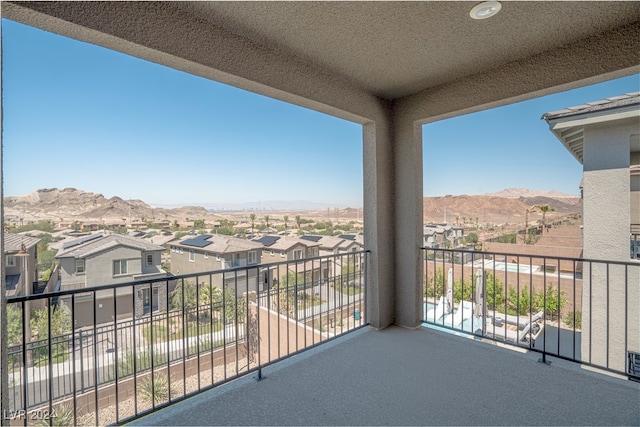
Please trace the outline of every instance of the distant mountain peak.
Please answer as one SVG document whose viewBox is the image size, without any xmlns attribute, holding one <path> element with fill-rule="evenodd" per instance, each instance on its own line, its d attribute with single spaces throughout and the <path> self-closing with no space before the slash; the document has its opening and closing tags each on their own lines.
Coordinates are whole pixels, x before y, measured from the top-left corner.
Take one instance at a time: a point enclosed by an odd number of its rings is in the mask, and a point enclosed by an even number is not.
<svg viewBox="0 0 640 427">
<path fill-rule="evenodd" d="M 497 192 L 484 194 L 482 195 L 487 196 L 509 198 L 518 198 L 522 197 L 527 198 L 539 197 L 558 198 L 574 198 L 578 196 L 574 195 L 568 194 L 553 190 L 533 190 L 525 188 L 508 188 Z"/>
</svg>

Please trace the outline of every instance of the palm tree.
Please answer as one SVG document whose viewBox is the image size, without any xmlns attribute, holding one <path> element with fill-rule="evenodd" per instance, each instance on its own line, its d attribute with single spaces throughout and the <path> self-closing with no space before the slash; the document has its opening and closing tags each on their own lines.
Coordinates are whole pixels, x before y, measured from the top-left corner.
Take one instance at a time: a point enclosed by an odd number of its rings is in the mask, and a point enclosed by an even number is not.
<svg viewBox="0 0 640 427">
<path fill-rule="evenodd" d="M 525 214 L 525 230 L 524 243 L 527 244 L 529 243 L 529 238 L 528 233 L 529 235 L 528 224 L 528 219 L 529 213 L 534 212 L 540 206 L 536 205 L 534 205 L 529 208 L 526 209 Z"/>
<path fill-rule="evenodd" d="M 301 227 L 301 217 L 298 215 L 295 216 L 295 221 L 298 227 L 299 230 Z"/>
<path fill-rule="evenodd" d="M 270 216 L 265 214 L 264 219 L 266 223 L 266 227 L 267 229 L 269 228 L 269 224 Z M 268 230 L 267 231 L 268 233 Z"/>
<path fill-rule="evenodd" d="M 547 212 L 552 212 L 556 210 L 548 205 L 542 205 L 538 207 L 542 213 L 542 230 L 541 234 L 543 233 L 545 228 L 546 228 L 546 216 Z"/>
<path fill-rule="evenodd" d="M 285 230 L 285 234 L 286 234 L 288 223 L 289 218 L 286 214 L 283 219 L 284 221 Z"/>
<path fill-rule="evenodd" d="M 253 233 L 255 220 L 256 219 L 256 215 L 252 213 L 249 217 L 251 221 L 251 230 Z"/>
</svg>

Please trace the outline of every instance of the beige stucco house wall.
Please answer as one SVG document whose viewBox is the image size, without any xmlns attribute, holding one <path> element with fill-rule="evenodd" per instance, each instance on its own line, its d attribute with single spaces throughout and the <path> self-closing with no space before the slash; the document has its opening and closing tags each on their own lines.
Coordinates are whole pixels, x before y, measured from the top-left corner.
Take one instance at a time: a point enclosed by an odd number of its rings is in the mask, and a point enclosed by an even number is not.
<svg viewBox="0 0 640 427">
<path fill-rule="evenodd" d="M 622 372 L 626 370 L 627 351 L 640 352 L 640 260 L 630 258 L 631 224 L 638 223 L 637 182 L 631 166 L 637 162 L 640 149 L 638 138 L 640 131 L 640 93 L 621 95 L 604 100 L 545 114 L 543 118 L 549 123 L 550 129 L 583 166 L 583 257 L 588 260 L 612 261 L 614 263 L 588 262 L 583 263 L 583 278 L 581 353 L 583 361 L 613 368 Z"/>
</svg>

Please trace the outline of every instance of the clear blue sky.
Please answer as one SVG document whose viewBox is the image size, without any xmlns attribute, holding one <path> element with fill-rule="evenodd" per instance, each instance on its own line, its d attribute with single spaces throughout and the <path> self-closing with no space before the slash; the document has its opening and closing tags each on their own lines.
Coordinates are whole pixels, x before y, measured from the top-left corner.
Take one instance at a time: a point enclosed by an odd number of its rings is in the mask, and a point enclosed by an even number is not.
<svg viewBox="0 0 640 427">
<path fill-rule="evenodd" d="M 4 195 L 22 195 L 40 188 L 73 187 L 110 196 L 138 199 L 157 205 L 238 203 L 280 200 L 308 200 L 328 205 L 362 206 L 362 137 L 359 125 L 94 46 L 12 22 L 2 20 L 3 83 Z M 543 113 L 640 89 L 638 75 L 614 81 L 424 126 L 425 195 L 479 194 L 511 187 L 551 190 L 577 194 L 582 169 L 539 118 Z"/>
</svg>

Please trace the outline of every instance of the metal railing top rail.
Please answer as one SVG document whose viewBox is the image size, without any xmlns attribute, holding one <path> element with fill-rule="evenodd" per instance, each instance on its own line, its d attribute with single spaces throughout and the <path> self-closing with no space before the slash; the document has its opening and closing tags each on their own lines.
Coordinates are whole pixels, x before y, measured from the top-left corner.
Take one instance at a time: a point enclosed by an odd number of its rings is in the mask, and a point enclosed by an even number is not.
<svg viewBox="0 0 640 427">
<path fill-rule="evenodd" d="M 273 268 L 282 265 L 289 265 L 305 262 L 319 261 L 338 258 L 342 258 L 370 253 L 370 250 L 362 250 L 329 255 L 325 255 L 295 260 L 288 260 L 271 263 L 229 268 L 177 275 L 167 273 L 167 276 L 148 279 L 143 279 L 119 283 L 102 285 L 57 291 L 39 294 L 34 294 L 23 296 L 15 296 L 7 297 L 7 304 L 38 300 L 85 293 L 89 291 L 94 292 L 105 290 L 110 290 L 135 286 L 150 285 L 156 283 L 163 283 L 171 281 L 177 281 L 217 274 L 232 273 L 237 271 L 266 268 Z"/>
<path fill-rule="evenodd" d="M 528 254 L 519 254 L 504 252 L 482 251 L 478 251 L 462 249 L 435 248 L 425 247 L 421 247 L 421 251 L 434 251 L 458 253 L 465 253 L 481 255 L 496 255 L 508 257 L 519 257 L 536 259 L 551 259 L 565 261 L 572 261 L 586 263 L 605 263 L 615 265 L 638 265 L 637 262 L 630 261 L 608 260 L 603 259 L 583 258 L 567 257 L 546 255 Z"/>
</svg>

